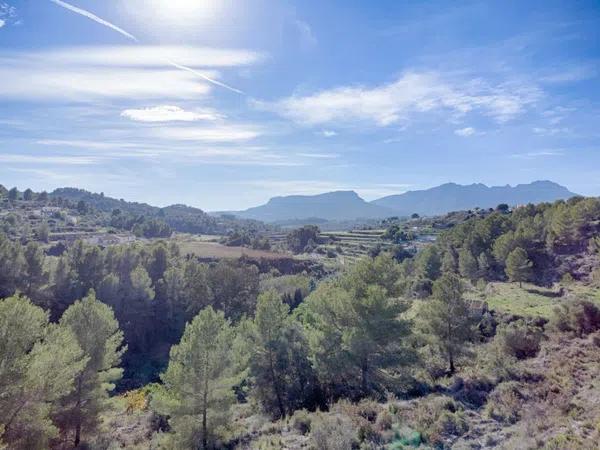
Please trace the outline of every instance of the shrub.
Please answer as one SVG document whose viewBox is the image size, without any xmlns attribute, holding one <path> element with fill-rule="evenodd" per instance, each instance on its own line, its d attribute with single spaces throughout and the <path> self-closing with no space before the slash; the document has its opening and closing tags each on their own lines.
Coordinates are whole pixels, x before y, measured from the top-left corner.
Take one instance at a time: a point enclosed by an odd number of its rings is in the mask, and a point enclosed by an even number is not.
<svg viewBox="0 0 600 450">
<path fill-rule="evenodd" d="M 312 421 L 310 413 L 305 409 L 300 409 L 302 410 L 297 410 L 294 414 L 291 419 L 291 426 L 302 434 L 307 434 L 311 429 L 311 421 Z"/>
<path fill-rule="evenodd" d="M 487 416 L 503 423 L 510 424 L 517 422 L 520 418 L 520 413 L 522 405 L 523 396 L 519 388 L 519 384 L 515 382 L 506 382 L 498 385 L 490 394 L 485 409 L 485 413 Z"/>
<path fill-rule="evenodd" d="M 376 421 L 376 428 L 380 431 L 386 431 L 391 429 L 393 424 L 393 417 L 389 410 L 385 409 L 378 414 Z"/>
<path fill-rule="evenodd" d="M 539 352 L 542 335 L 541 329 L 537 327 L 528 324 L 522 320 L 517 320 L 505 326 L 499 327 L 496 338 L 499 342 L 506 354 L 513 356 L 519 359 L 523 359 L 535 356 Z"/>
<path fill-rule="evenodd" d="M 322 450 L 348 450 L 357 447 L 356 430 L 351 420 L 346 416 L 336 413 L 331 414 L 321 413 L 316 413 L 311 423 L 311 428 L 310 437 L 315 448 Z"/>
<path fill-rule="evenodd" d="M 581 337 L 591 333 L 600 329 L 600 309 L 594 304 L 588 301 L 582 300 L 569 303 L 565 303 L 556 308 L 553 315 L 550 320 L 550 326 L 556 330 L 562 332 L 569 332 Z"/>
<path fill-rule="evenodd" d="M 451 436 L 460 436 L 468 430 L 468 426 L 463 413 L 456 402 L 449 397 L 443 396 L 437 396 L 421 401 L 415 411 L 416 428 L 431 445 L 436 446 L 441 445 L 446 437 Z"/>
</svg>

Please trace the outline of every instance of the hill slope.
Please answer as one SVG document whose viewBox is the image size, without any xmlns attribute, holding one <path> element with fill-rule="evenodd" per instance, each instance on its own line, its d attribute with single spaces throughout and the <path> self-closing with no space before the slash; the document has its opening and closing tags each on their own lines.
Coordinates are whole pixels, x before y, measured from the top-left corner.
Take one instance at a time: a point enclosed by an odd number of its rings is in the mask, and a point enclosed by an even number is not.
<svg viewBox="0 0 600 450">
<path fill-rule="evenodd" d="M 569 198 L 577 195 L 565 187 L 550 181 L 536 181 L 529 184 L 520 184 L 513 187 L 508 185 L 489 187 L 483 184 L 461 185 L 453 183 L 444 184 L 427 190 L 411 191 L 402 194 L 387 196 L 373 201 L 372 204 L 394 210 L 397 215 L 408 215 L 414 213 L 422 215 L 439 215 L 454 211 L 471 209 L 477 207 L 485 208 L 494 207 L 501 203 L 506 203 L 512 206 L 521 204 L 546 202 Z"/>
<path fill-rule="evenodd" d="M 296 195 L 271 198 L 266 204 L 234 213 L 239 217 L 270 222 L 274 222 L 298 219 L 314 218 L 330 220 L 349 220 L 361 218 L 381 218 L 391 216 L 394 212 L 382 206 L 375 205 L 365 201 L 353 191 L 337 191 L 316 195 Z"/>
<path fill-rule="evenodd" d="M 81 189 L 71 188 L 59 188 L 49 194 L 50 198 L 61 198 L 75 202 L 82 201 L 96 209 L 105 213 L 110 213 L 117 209 L 124 213 L 136 216 L 146 216 L 150 218 L 157 218 L 163 221 L 176 231 L 199 234 L 224 234 L 233 229 L 243 228 L 262 229 L 265 225 L 252 221 L 242 220 L 232 217 L 212 217 L 201 209 L 179 204 L 169 206 L 161 208 L 143 203 L 131 202 L 120 199 L 120 200 Z"/>
</svg>

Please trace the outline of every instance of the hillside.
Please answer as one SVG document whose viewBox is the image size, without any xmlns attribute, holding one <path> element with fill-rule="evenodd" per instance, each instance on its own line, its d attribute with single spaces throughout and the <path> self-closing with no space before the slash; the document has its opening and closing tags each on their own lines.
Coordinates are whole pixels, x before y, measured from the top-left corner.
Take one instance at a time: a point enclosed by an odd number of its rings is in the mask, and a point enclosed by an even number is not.
<svg viewBox="0 0 600 450">
<path fill-rule="evenodd" d="M 199 234 L 222 234 L 236 228 L 253 229 L 263 229 L 264 225 L 255 221 L 241 220 L 231 216 L 212 217 L 201 209 L 180 204 L 172 205 L 162 208 L 143 203 L 132 202 L 108 197 L 101 193 L 99 194 L 76 188 L 59 188 L 49 194 L 50 199 L 57 199 L 61 198 L 75 203 L 82 201 L 96 210 L 106 213 L 112 213 L 117 210 L 125 214 L 133 216 L 143 216 L 160 219 L 175 231 Z"/>
<path fill-rule="evenodd" d="M 337 191 L 314 195 L 301 195 L 283 196 L 271 198 L 266 204 L 235 213 L 239 217 L 270 222 L 288 221 L 296 219 L 315 218 L 329 220 L 343 220 L 379 218 L 394 215 L 394 212 L 385 207 L 372 204 L 365 201 L 354 191 Z"/>
<path fill-rule="evenodd" d="M 477 207 L 484 208 L 494 207 L 503 202 L 512 206 L 530 203 L 550 202 L 561 199 L 567 199 L 577 195 L 565 187 L 550 181 L 535 181 L 528 184 L 520 184 L 513 187 L 508 185 L 504 186 L 495 186 L 489 187 L 483 184 L 460 185 L 453 183 L 447 183 L 430 189 L 414 191 L 409 191 L 403 194 L 387 196 L 373 201 L 372 204 L 394 210 L 397 215 L 407 215 L 415 213 L 428 216 L 444 214 L 452 211 L 467 210 Z"/>
</svg>

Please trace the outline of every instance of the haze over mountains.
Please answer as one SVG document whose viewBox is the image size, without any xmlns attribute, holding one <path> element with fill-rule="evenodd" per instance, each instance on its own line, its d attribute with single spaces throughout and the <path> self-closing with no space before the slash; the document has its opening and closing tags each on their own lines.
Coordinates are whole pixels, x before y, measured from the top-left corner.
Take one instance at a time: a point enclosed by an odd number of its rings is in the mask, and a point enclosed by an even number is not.
<svg viewBox="0 0 600 450">
<path fill-rule="evenodd" d="M 392 216 L 405 216 L 415 213 L 424 216 L 444 214 L 452 211 L 472 209 L 476 207 L 487 208 L 494 207 L 501 203 L 506 203 L 512 206 L 529 203 L 551 202 L 560 199 L 566 199 L 577 195 L 565 187 L 550 181 L 537 181 L 527 184 L 520 184 L 513 187 L 508 185 L 489 187 L 483 184 L 462 185 L 449 183 L 425 190 L 409 191 L 402 194 L 387 196 L 370 202 L 366 201 L 353 191 L 337 191 L 316 195 L 297 195 L 273 197 L 266 204 L 233 213 L 240 217 L 270 222 L 277 222 L 298 219 L 316 218 L 334 221 L 381 218 Z"/>
</svg>

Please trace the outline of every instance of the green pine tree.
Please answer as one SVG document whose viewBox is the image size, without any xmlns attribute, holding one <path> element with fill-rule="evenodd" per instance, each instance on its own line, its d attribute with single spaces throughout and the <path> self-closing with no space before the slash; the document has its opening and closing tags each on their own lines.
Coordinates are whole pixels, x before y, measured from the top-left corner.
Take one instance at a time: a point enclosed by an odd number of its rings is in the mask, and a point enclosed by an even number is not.
<svg viewBox="0 0 600 450">
<path fill-rule="evenodd" d="M 316 390 L 316 380 L 308 359 L 308 346 L 300 325 L 289 314 L 289 307 L 274 290 L 259 295 L 254 321 L 248 332 L 240 336 L 244 338 L 250 376 L 253 382 L 254 394 L 266 410 L 276 417 L 284 417 L 297 409 L 308 406 Z"/>
<path fill-rule="evenodd" d="M 533 264 L 529 259 L 527 252 L 523 248 L 517 247 L 511 252 L 509 254 L 506 260 L 506 273 L 509 278 L 509 280 L 513 282 L 518 281 L 521 288 L 522 286 L 522 281 L 529 281 L 532 275 L 532 268 Z"/>
<path fill-rule="evenodd" d="M 98 423 L 99 414 L 103 411 L 108 392 L 115 388 L 114 383 L 122 377 L 122 370 L 118 366 L 126 349 L 122 347 L 123 335 L 110 307 L 96 299 L 94 291 L 90 291 L 85 298 L 72 304 L 64 313 L 60 321 L 61 326 L 71 330 L 88 361 L 81 373 L 75 378 L 75 390 L 63 399 L 61 406 L 55 417 L 64 434 L 71 436 L 76 447 L 80 444 L 83 433 L 94 430 Z"/>
<path fill-rule="evenodd" d="M 356 396 L 364 396 L 394 388 L 399 380 L 398 370 L 412 361 L 411 353 L 403 344 L 403 339 L 410 333 L 409 324 L 399 317 L 407 309 L 407 305 L 396 297 L 398 293 L 398 266 L 387 256 L 381 255 L 373 260 L 364 260 L 338 281 L 322 283 L 308 298 L 300 308 L 309 341 L 311 357 L 320 379 L 328 387 L 337 391 L 341 388 Z"/>
<path fill-rule="evenodd" d="M 462 283 L 459 277 L 453 274 L 445 274 L 433 284 L 433 298 L 426 303 L 420 311 L 420 321 L 422 332 L 430 339 L 441 355 L 447 359 L 450 374 L 455 372 L 456 359 L 465 352 L 467 343 L 472 335 L 473 320 L 470 315 L 468 306 L 463 297 L 463 290 Z"/>
<path fill-rule="evenodd" d="M 187 326 L 179 344 L 172 347 L 168 368 L 161 378 L 164 383 L 164 389 L 156 395 L 153 401 L 153 408 L 168 416 L 173 433 L 169 436 L 171 448 L 200 449 L 208 449 L 218 436 L 220 427 L 227 424 L 230 406 L 235 402 L 232 386 L 238 381 L 234 375 L 232 357 L 233 330 L 223 313 L 207 306 Z"/>
</svg>

